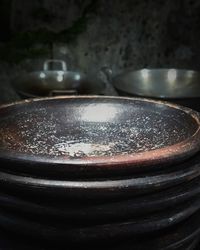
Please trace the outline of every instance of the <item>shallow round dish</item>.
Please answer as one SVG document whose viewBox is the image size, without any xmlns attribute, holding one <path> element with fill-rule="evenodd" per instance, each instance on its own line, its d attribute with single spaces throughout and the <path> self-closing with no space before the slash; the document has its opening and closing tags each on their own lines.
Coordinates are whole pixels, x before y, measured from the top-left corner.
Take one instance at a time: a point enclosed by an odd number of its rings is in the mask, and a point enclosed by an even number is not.
<svg viewBox="0 0 200 250">
<path fill-rule="evenodd" d="M 170 164 L 188 158 L 200 150 L 200 117 L 198 113 L 189 109 L 168 103 L 137 98 L 133 98 L 86 96 L 71 97 L 61 97 L 27 100 L 0 107 L 0 159 L 12 161 L 22 164 L 26 168 L 39 167 L 38 170 L 42 171 L 83 172 L 87 174 L 98 170 L 103 171 L 120 171 L 139 168 L 160 164 Z"/>
<path fill-rule="evenodd" d="M 124 178 L 103 179 L 77 180 L 64 180 L 46 179 L 36 178 L 32 176 L 18 175 L 4 172 L 0 171 L 0 184 L 1 188 L 12 190 L 21 194 L 31 194 L 42 195 L 50 197 L 55 197 L 59 198 L 68 197 L 75 199 L 92 199 L 96 200 L 101 198 L 106 199 L 116 198 L 123 197 L 123 198 L 151 192 L 158 190 L 160 191 L 166 188 L 172 187 L 182 183 L 185 184 L 196 178 L 200 176 L 200 162 L 198 162 L 193 165 L 186 167 L 183 169 L 165 174 L 160 174 L 156 175 L 135 177 L 131 176 Z"/>
<path fill-rule="evenodd" d="M 127 221 L 123 221 L 115 223 L 97 224 L 95 225 L 81 226 L 70 225 L 70 222 L 66 222 L 63 226 L 61 223 L 56 223 L 53 221 L 49 220 L 45 223 L 40 221 L 40 218 L 35 218 L 29 219 L 21 215 L 16 214 L 0 209 L 0 227 L 13 231 L 17 231 L 25 235 L 30 235 L 41 238 L 51 241 L 66 241 L 70 242 L 89 241 L 96 241 L 117 239 L 117 240 L 129 237 L 140 234 L 148 233 L 157 231 L 171 227 L 176 224 L 182 222 L 183 220 L 188 218 L 196 212 L 197 212 L 200 207 L 200 200 L 196 200 L 191 203 L 189 202 L 181 206 L 167 212 L 153 214 L 149 216 L 140 218 L 141 217 L 133 218 Z"/>
<path fill-rule="evenodd" d="M 196 178 L 195 180 L 186 184 L 173 187 L 172 188 L 151 194 L 145 195 L 124 200 L 107 201 L 103 200 L 101 204 L 100 200 L 97 204 L 88 204 L 88 202 L 82 201 L 75 203 L 71 200 L 67 199 L 59 201 L 54 199 L 48 200 L 42 199 L 35 199 L 31 196 L 21 198 L 20 196 L 0 192 L 0 207 L 9 211 L 13 211 L 23 213 L 25 216 L 30 215 L 38 217 L 45 220 L 61 220 L 63 224 L 66 220 L 74 221 L 75 223 L 80 222 L 88 222 L 92 224 L 99 223 L 106 223 L 129 218 L 136 216 L 146 215 L 164 210 L 170 211 L 172 209 L 182 203 L 188 202 L 196 197 L 200 197 L 200 188 L 199 184 L 200 178 Z"/>
</svg>

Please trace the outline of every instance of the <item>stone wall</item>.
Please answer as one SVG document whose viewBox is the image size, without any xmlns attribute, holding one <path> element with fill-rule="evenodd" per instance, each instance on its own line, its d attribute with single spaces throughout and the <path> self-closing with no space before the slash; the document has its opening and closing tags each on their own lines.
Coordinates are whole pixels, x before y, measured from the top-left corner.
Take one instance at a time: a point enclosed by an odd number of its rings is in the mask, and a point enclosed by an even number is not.
<svg viewBox="0 0 200 250">
<path fill-rule="evenodd" d="M 66 38 L 50 40 L 53 44 L 53 57 L 67 60 L 70 67 L 75 68 L 79 68 L 86 71 L 93 69 L 97 69 L 106 64 L 111 66 L 117 70 L 129 67 L 137 68 L 146 67 L 167 67 L 200 68 L 200 48 L 199 44 L 200 38 L 200 2 L 197 0 L 168 0 L 164 1 L 160 0 L 128 0 L 124 1 L 90 0 L 37 0 L 31 1 L 17 0 L 13 0 L 10 9 L 10 23 L 12 34 L 16 34 L 24 32 L 40 30 L 44 29 L 58 35 L 64 30 L 66 31 Z M 84 19 L 80 21 L 84 22 L 84 27 L 74 35 L 74 39 L 68 40 L 67 32 L 84 14 Z M 44 47 L 48 42 L 48 37 L 45 42 Z"/>
<path fill-rule="evenodd" d="M 6 17 L 10 38 L 5 42 L 4 40 L 0 45 L 0 59 L 6 63 L 11 63 L 12 68 L 32 70 L 31 69 L 41 68 L 44 60 L 50 57 L 57 59 L 62 59 L 66 61 L 69 69 L 98 73 L 102 66 L 106 65 L 112 68 L 115 74 L 126 68 L 131 67 L 135 69 L 146 67 L 172 67 L 181 68 L 200 69 L 200 1 L 196 0 L 128 0 L 124 1 L 118 0 L 113 1 L 103 0 L 36 0 L 32 1 L 16 0 L 1 0 L 4 5 L 4 12 L 9 14 L 9 19 Z"/>
</svg>

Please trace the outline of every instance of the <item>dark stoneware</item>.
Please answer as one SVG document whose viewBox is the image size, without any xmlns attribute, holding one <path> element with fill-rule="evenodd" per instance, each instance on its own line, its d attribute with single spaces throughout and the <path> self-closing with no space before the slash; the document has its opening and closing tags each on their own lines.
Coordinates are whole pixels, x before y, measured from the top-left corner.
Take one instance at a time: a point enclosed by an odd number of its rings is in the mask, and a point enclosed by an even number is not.
<svg viewBox="0 0 200 250">
<path fill-rule="evenodd" d="M 61 97 L 59 98 L 53 98 L 29 100 L 1 107 L 0 112 L 0 159 L 5 160 L 13 161 L 24 167 L 24 171 L 27 172 L 32 168 L 37 172 L 50 172 L 83 176 L 96 175 L 109 172 L 116 173 L 148 169 L 157 165 L 165 164 L 170 164 L 184 160 L 195 154 L 200 148 L 200 119 L 198 113 L 186 108 L 181 107 L 168 103 L 158 102 L 150 100 L 114 97 Z"/>
</svg>

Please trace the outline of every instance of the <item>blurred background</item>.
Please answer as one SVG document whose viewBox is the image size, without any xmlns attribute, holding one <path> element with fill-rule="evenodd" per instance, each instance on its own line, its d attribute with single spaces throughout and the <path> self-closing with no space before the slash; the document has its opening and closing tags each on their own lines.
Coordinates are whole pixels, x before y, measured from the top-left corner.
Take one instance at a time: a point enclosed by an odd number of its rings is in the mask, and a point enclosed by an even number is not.
<svg viewBox="0 0 200 250">
<path fill-rule="evenodd" d="M 11 77 L 12 78 L 24 71 L 38 70 L 42 68 L 43 62 L 47 59 L 60 59 L 66 62 L 69 70 L 74 70 L 87 73 L 91 72 L 101 77 L 100 70 L 102 66 L 109 66 L 116 74 L 130 67 L 134 69 L 145 68 L 160 68 L 168 67 L 200 70 L 200 48 L 199 44 L 200 38 L 200 1 L 196 0 L 168 0 L 164 1 L 160 0 L 129 0 L 123 1 L 117 0 L 113 1 L 101 0 L 38 0 L 31 1 L 17 0 L 0 0 L 0 95 L 1 103 L 16 100 L 18 97 L 10 86 Z"/>
</svg>

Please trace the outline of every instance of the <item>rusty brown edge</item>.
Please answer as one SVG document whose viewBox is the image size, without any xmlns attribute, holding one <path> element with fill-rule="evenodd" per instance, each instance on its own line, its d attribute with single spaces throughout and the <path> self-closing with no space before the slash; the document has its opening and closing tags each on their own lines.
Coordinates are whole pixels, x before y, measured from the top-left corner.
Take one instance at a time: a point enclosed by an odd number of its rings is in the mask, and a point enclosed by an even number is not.
<svg viewBox="0 0 200 250">
<path fill-rule="evenodd" d="M 191 155 L 197 153 L 200 149 L 200 113 L 189 108 L 179 105 L 165 101 L 155 100 L 146 98 L 136 97 L 133 98 L 129 97 L 107 96 L 89 95 L 79 96 L 70 96 L 48 97 L 28 99 L 23 100 L 6 104 L 0 105 L 0 109 L 8 108 L 13 106 L 26 104 L 43 101 L 65 99 L 92 99 L 96 98 L 101 99 L 129 100 L 132 101 L 136 100 L 144 102 L 148 102 L 167 106 L 171 108 L 178 109 L 188 114 L 197 122 L 198 128 L 194 134 L 190 138 L 185 140 L 180 143 L 175 144 L 161 149 L 157 149 L 140 153 L 124 155 L 108 156 L 99 156 L 86 157 L 79 159 L 55 159 L 54 157 L 29 155 L 24 155 L 23 153 L 11 154 L 4 152 L 0 153 L 0 157 L 12 159 L 10 158 L 33 161 L 43 163 L 50 163 L 48 162 L 59 164 L 82 165 L 95 165 L 116 166 L 124 164 L 125 165 L 146 165 L 162 163 L 168 160 L 171 160 L 178 156 L 184 158 L 184 155 L 190 153 Z"/>
</svg>

